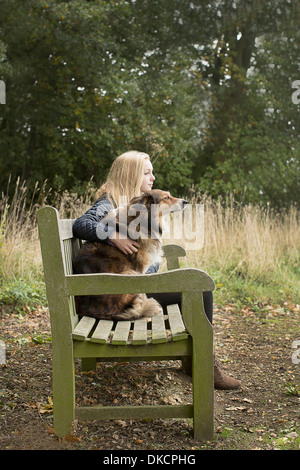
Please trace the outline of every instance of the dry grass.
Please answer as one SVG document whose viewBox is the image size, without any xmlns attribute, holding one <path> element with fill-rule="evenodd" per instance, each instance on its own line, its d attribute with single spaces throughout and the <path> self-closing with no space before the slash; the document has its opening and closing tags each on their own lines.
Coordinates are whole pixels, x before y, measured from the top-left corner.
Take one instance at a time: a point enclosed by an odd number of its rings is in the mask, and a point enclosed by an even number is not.
<svg viewBox="0 0 300 470">
<path fill-rule="evenodd" d="M 299 210 L 295 207 L 291 207 L 287 210 L 280 212 L 273 210 L 269 207 L 237 204 L 231 197 L 225 202 L 221 200 L 216 201 L 207 196 L 194 198 L 194 203 L 201 202 L 204 206 L 204 240 L 203 249 L 196 251 L 192 250 L 188 252 L 184 266 L 190 266 L 199 268 L 211 274 L 217 284 L 219 298 L 223 298 L 221 293 L 227 290 L 226 301 L 230 301 L 230 296 L 234 290 L 244 297 L 250 296 L 254 299 L 256 291 L 257 296 L 281 299 L 292 296 L 295 301 L 299 302 L 300 298 L 299 282 L 300 268 L 300 235 Z"/>
<path fill-rule="evenodd" d="M 269 208 L 247 205 L 240 205 L 230 198 L 226 201 L 214 201 L 208 196 L 193 197 L 191 203 L 204 203 L 204 244 L 202 250 L 190 250 L 183 265 L 197 267 L 210 273 L 220 289 L 227 292 L 227 298 L 236 295 L 230 290 L 247 290 L 250 283 L 255 291 L 264 285 L 271 296 L 274 286 L 281 286 L 282 292 L 294 297 L 299 295 L 299 270 L 300 235 L 299 212 L 295 207 L 279 214 Z M 0 205 L 0 250 L 2 284 L 21 278 L 34 282 L 38 276 L 42 280 L 41 260 L 36 221 L 37 210 L 48 203 L 50 199 L 62 217 L 77 218 L 89 208 L 94 198 L 94 193 L 90 188 L 84 198 L 65 192 L 61 194 L 53 194 L 45 189 L 46 185 L 36 185 L 33 198 L 29 199 L 27 187 L 16 181 L 14 196 L 9 200 L 8 195 L 2 194 Z M 184 246 L 183 240 L 179 242 Z"/>
<path fill-rule="evenodd" d="M 232 199 L 225 206 L 219 201 L 213 201 L 207 197 L 203 202 L 205 209 L 205 223 L 204 236 L 205 240 L 202 252 L 198 254 L 205 265 L 216 259 L 221 270 L 232 267 L 234 272 L 241 271 L 246 267 L 249 274 L 254 275 L 278 270 L 284 260 L 287 264 L 299 262 L 300 234 L 299 214 L 296 208 L 292 207 L 284 213 L 273 212 L 269 207 L 265 208 L 250 205 L 244 206 L 236 204 Z"/>
<path fill-rule="evenodd" d="M 84 197 L 66 192 L 52 194 L 51 190 L 46 190 L 46 182 L 41 187 L 37 182 L 31 197 L 25 183 L 21 184 L 19 178 L 15 185 L 15 189 L 13 197 L 9 198 L 7 194 L 2 193 L 0 204 L 0 247 L 1 265 L 0 272 L 4 280 L 12 280 L 20 278 L 34 279 L 36 275 L 36 271 L 40 271 L 41 267 L 41 259 L 36 218 L 38 209 L 48 204 L 48 200 L 51 200 L 53 205 L 58 209 L 61 217 L 77 218 L 80 215 L 88 208 L 91 202 L 91 191 Z"/>
</svg>

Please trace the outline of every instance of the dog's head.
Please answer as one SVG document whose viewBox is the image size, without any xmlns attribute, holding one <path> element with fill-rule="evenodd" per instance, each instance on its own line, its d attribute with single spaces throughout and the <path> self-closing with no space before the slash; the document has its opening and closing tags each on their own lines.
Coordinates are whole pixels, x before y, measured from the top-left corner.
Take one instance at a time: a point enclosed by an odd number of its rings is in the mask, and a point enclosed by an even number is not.
<svg viewBox="0 0 300 470">
<path fill-rule="evenodd" d="M 141 196 L 133 198 L 130 202 L 131 206 L 139 204 L 143 205 L 150 211 L 152 206 L 153 210 L 157 209 L 162 215 L 172 212 L 183 210 L 188 201 L 178 198 L 173 197 L 169 192 L 157 189 L 155 190 L 151 190 L 144 193 Z"/>
<path fill-rule="evenodd" d="M 117 231 L 133 239 L 137 239 L 141 237 L 145 239 L 150 238 L 156 239 L 160 237 L 162 233 L 162 217 L 172 212 L 183 210 L 188 201 L 173 197 L 169 192 L 156 189 L 148 191 L 137 197 L 130 200 L 129 204 L 125 204 L 111 211 L 103 220 L 108 226 L 113 224 Z"/>
<path fill-rule="evenodd" d="M 144 193 L 141 196 L 133 198 L 128 205 L 128 215 L 131 215 L 133 220 L 138 213 L 138 219 L 140 226 L 140 233 L 145 239 L 149 236 L 154 239 L 160 238 L 162 234 L 163 216 L 170 213 L 183 210 L 187 203 L 186 200 L 173 197 L 169 192 L 160 190 L 151 190 Z"/>
</svg>

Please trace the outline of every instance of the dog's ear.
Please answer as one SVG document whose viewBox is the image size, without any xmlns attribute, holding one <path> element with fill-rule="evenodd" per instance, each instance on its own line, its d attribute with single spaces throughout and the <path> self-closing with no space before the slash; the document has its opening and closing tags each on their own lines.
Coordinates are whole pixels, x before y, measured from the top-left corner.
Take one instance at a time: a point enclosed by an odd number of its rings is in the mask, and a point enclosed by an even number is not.
<svg viewBox="0 0 300 470">
<path fill-rule="evenodd" d="M 145 205 L 148 209 L 151 205 L 151 204 L 155 203 L 154 198 L 152 195 L 152 194 L 146 192 L 139 196 L 132 199 L 131 199 L 130 203 L 131 205 L 140 204 Z"/>
<path fill-rule="evenodd" d="M 150 193 L 149 193 L 146 192 L 141 195 L 139 203 L 144 205 L 148 208 L 149 208 L 152 206 L 150 205 L 155 203 L 155 201 L 153 195 Z"/>
</svg>

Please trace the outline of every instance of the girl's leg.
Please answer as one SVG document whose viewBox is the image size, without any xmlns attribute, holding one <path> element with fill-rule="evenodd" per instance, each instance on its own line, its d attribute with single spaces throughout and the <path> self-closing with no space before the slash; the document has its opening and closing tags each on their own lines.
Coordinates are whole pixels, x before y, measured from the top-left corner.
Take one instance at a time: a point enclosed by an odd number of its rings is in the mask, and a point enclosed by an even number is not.
<svg viewBox="0 0 300 470">
<path fill-rule="evenodd" d="M 162 307 L 164 307 L 168 305 L 177 304 L 181 307 L 181 293 L 176 292 L 174 293 L 148 293 L 147 296 L 154 298 L 159 302 Z M 203 292 L 203 299 L 205 312 L 211 324 L 213 319 L 213 296 L 212 292 Z"/>
<path fill-rule="evenodd" d="M 241 384 L 239 381 L 225 374 L 222 370 L 218 362 L 214 359 L 214 385 L 216 389 L 225 390 L 230 390 L 239 388 Z M 148 297 L 152 297 L 156 299 L 160 304 L 163 308 L 168 305 L 177 304 L 181 307 L 181 293 L 176 292 L 174 293 L 165 293 L 147 294 Z M 203 292 L 203 299 L 205 312 L 209 321 L 212 325 L 213 319 L 213 293 L 210 291 L 206 292 Z M 186 370 L 188 370 L 186 364 L 185 366 Z"/>
</svg>

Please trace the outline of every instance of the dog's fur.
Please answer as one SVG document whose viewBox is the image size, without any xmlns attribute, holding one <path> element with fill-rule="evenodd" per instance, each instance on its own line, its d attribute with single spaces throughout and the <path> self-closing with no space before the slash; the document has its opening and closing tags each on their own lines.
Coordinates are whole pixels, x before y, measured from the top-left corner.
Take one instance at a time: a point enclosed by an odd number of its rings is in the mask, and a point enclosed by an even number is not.
<svg viewBox="0 0 300 470">
<path fill-rule="evenodd" d="M 130 237 L 132 225 L 139 226 L 139 235 L 136 240 L 140 246 L 137 253 L 130 254 L 124 254 L 115 246 L 101 242 L 85 243 L 74 260 L 73 265 L 73 274 L 104 273 L 129 274 L 144 274 L 150 266 L 161 261 L 162 251 L 161 241 L 162 229 L 162 218 L 164 214 L 184 209 L 186 201 L 172 197 L 169 192 L 158 190 L 151 190 L 138 197 L 132 199 L 129 203 L 111 211 L 102 221 L 109 226 L 115 224 L 116 230 L 126 236 Z M 129 320 L 144 317 L 150 317 L 155 315 L 162 309 L 156 300 L 148 297 L 144 294 L 112 294 L 110 295 L 86 296 L 79 296 L 75 298 L 78 316 L 90 316 L 98 319 Z"/>
</svg>

